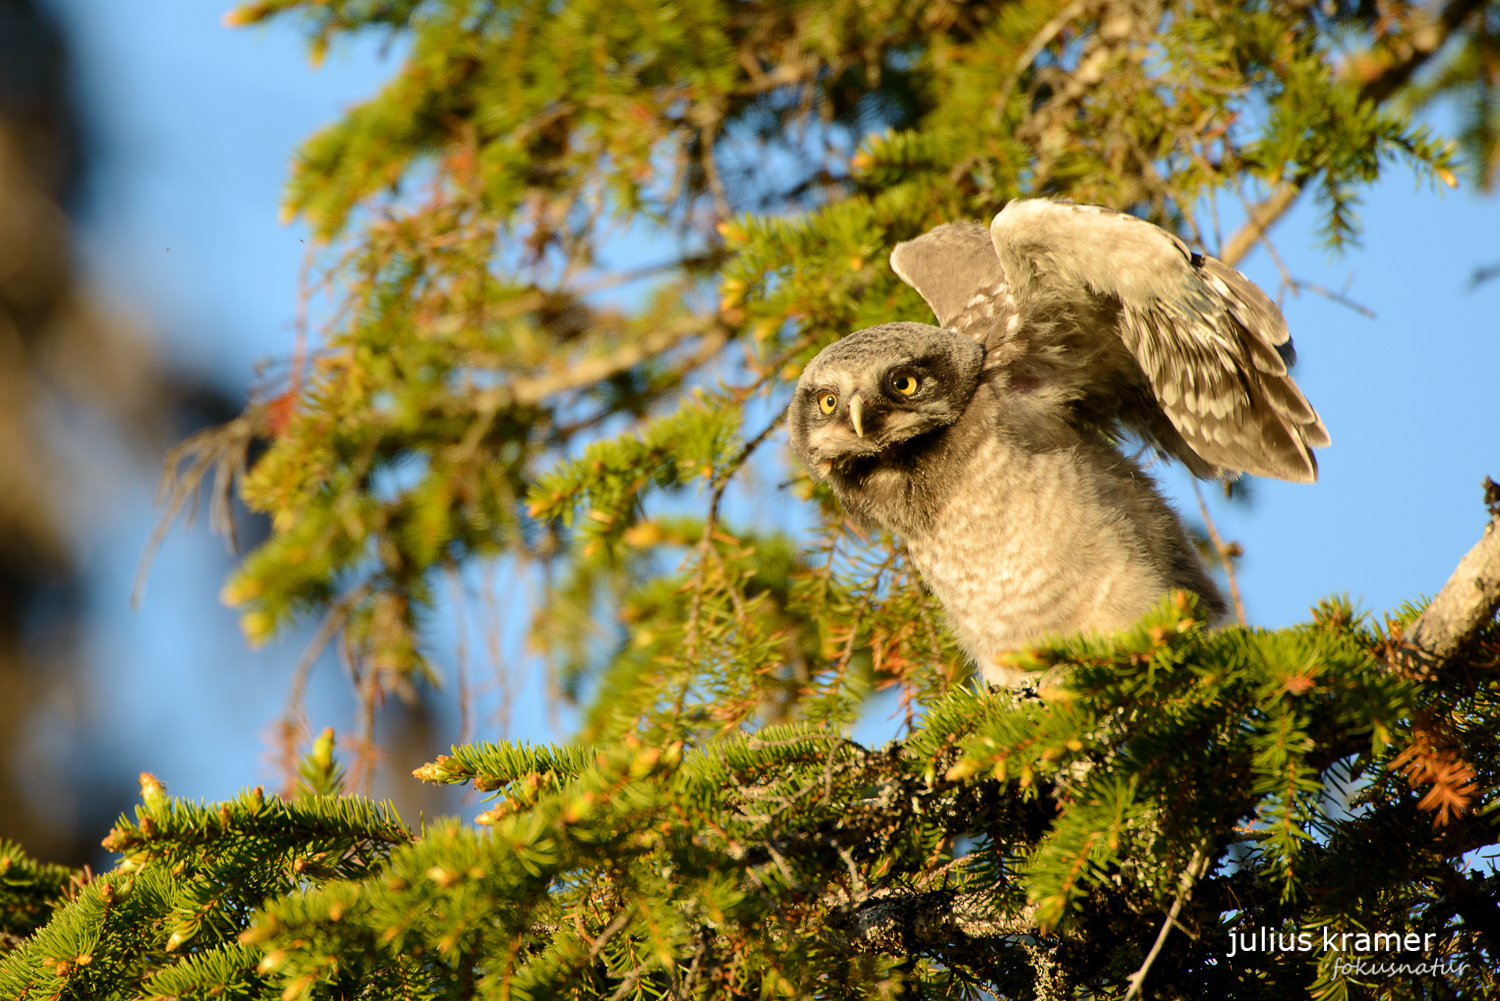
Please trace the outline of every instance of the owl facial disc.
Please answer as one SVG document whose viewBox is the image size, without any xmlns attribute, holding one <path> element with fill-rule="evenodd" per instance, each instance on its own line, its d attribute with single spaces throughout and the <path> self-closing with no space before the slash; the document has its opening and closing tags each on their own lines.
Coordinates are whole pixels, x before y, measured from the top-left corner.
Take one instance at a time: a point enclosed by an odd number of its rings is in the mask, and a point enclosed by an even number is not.
<svg viewBox="0 0 1500 1001">
<path fill-rule="evenodd" d="M 982 348 L 972 340 L 943 329 L 915 323 L 893 323 L 858 331 L 827 347 L 805 368 L 788 412 L 793 449 L 815 477 L 827 478 L 835 468 L 875 457 L 919 435 L 947 426 L 958 420 L 977 385 L 983 357 Z"/>
</svg>

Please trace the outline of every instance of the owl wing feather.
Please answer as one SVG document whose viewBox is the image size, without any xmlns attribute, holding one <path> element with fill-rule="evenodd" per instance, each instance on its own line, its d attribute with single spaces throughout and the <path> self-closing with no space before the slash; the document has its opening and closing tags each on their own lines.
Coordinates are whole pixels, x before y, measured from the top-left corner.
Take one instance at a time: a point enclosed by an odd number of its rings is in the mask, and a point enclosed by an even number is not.
<svg viewBox="0 0 1500 1001">
<path fill-rule="evenodd" d="M 1017 354 L 1015 342 L 1019 329 L 1017 304 L 1007 284 L 987 228 L 970 222 L 941 225 L 915 239 L 897 244 L 889 259 L 895 273 L 923 297 L 943 328 L 972 337 L 986 349 L 985 367 L 1000 365 Z"/>
<path fill-rule="evenodd" d="M 986 366 L 1004 365 L 1058 394 L 1086 421 L 1102 426 L 1121 423 L 1204 478 L 1235 470 L 1306 483 L 1317 479 L 1317 463 L 1310 449 L 1330 443 L 1323 424 L 1287 371 L 1294 356 L 1284 317 L 1266 295 L 1240 273 L 1212 257 L 1196 254 L 1172 234 L 1127 214 L 1103 208 L 1037 199 L 1013 202 L 992 221 L 987 248 L 977 238 L 984 228 L 969 223 L 944 226 L 895 248 L 892 267 L 926 299 L 943 325 L 976 338 L 986 349 Z"/>
</svg>

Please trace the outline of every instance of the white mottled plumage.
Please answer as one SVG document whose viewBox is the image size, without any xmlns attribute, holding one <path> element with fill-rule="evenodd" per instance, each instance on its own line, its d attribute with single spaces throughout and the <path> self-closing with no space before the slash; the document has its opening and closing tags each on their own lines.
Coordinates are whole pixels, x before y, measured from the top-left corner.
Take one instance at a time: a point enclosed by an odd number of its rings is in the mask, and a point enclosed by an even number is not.
<svg viewBox="0 0 1500 1001">
<path fill-rule="evenodd" d="M 1108 631 L 1129 627 L 1172 583 L 1139 558 L 1145 546 L 1135 524 L 1103 503 L 1079 503 L 1079 498 L 1102 499 L 1099 495 L 1114 492 L 1078 465 L 1067 451 L 1025 452 L 992 439 L 979 444 L 967 468 L 969 475 L 959 482 L 931 526 L 907 539 L 912 560 L 946 610 L 963 609 L 948 622 L 962 644 L 996 681 L 1004 669 L 990 667 L 994 654 L 1020 646 L 1042 634 L 1072 631 L 1084 619 L 1095 629 Z M 1004 517 L 996 518 L 996 504 L 1003 505 Z"/>
<path fill-rule="evenodd" d="M 1214 617 L 1225 607 L 1179 521 L 1140 468 L 1111 443 L 1114 433 L 1128 430 L 1204 477 L 1244 471 L 1307 482 L 1317 478 L 1311 449 L 1328 443 L 1321 421 L 1287 374 L 1291 346 L 1280 311 L 1245 277 L 1148 223 L 1105 209 L 1038 200 L 1011 203 L 990 226 L 950 224 L 897 247 L 891 258 L 896 273 L 920 292 L 944 327 L 898 322 L 856 332 L 828 347 L 804 369 L 788 413 L 793 449 L 814 475 L 829 482 L 852 516 L 903 535 L 919 572 L 945 607 L 950 627 L 990 681 L 1016 681 L 995 656 L 1055 633 L 1129 626 L 1171 587 L 1196 592 L 1201 610 Z"/>
</svg>

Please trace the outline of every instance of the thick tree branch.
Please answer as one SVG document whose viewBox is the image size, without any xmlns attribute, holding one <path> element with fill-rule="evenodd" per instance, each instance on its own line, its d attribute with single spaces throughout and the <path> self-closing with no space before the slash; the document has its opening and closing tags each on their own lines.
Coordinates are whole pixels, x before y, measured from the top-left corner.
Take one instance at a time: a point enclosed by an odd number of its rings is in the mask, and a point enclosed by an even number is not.
<svg viewBox="0 0 1500 1001">
<path fill-rule="evenodd" d="M 1500 605 L 1500 519 L 1492 519 L 1479 542 L 1463 557 L 1454 573 L 1428 607 L 1406 632 L 1405 637 L 1413 658 L 1423 667 L 1436 668 L 1451 660 L 1461 647 L 1492 619 Z"/>
<path fill-rule="evenodd" d="M 1448 39 L 1470 15 L 1484 6 L 1487 0 L 1449 0 L 1429 23 L 1396 37 L 1387 43 L 1383 51 L 1369 53 L 1360 65 L 1366 78 L 1361 90 L 1361 97 L 1381 104 L 1408 82 L 1420 67 L 1441 49 Z"/>
</svg>

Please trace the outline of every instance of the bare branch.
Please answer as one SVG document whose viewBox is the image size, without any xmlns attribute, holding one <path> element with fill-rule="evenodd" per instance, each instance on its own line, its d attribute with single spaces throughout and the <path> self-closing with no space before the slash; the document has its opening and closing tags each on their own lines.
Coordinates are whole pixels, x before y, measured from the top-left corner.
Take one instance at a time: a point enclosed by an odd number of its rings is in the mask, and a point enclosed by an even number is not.
<svg viewBox="0 0 1500 1001">
<path fill-rule="evenodd" d="M 1377 315 L 1374 310 L 1350 298 L 1346 294 L 1332 291 L 1323 286 L 1295 278 L 1291 283 L 1291 287 L 1294 293 L 1305 290 L 1324 297 L 1335 303 L 1346 307 L 1370 319 L 1375 319 Z"/>
<path fill-rule="evenodd" d="M 628 924 L 633 914 L 633 908 L 626 907 L 606 926 L 597 938 L 592 941 L 588 960 L 593 961 L 611 938 Z"/>
<path fill-rule="evenodd" d="M 1125 1001 L 1129 1001 L 1139 995 L 1146 976 L 1159 954 L 1167 937 L 1203 868 L 1207 861 L 1206 841 L 1197 846 L 1191 859 L 1179 878 L 1177 895 L 1150 951 L 1139 969 L 1129 977 L 1130 987 L 1125 996 Z"/>
<path fill-rule="evenodd" d="M 275 727 L 281 744 L 279 761 L 283 774 L 284 787 L 288 790 L 293 789 L 297 779 L 298 754 L 296 745 L 305 721 L 303 698 L 307 681 L 314 666 L 329 642 L 337 635 L 347 620 L 350 612 L 371 590 L 371 582 L 367 580 L 349 590 L 329 607 L 313 637 L 306 646 L 294 670 L 283 712 Z"/>
<path fill-rule="evenodd" d="M 1491 519 L 1481 539 L 1463 558 L 1440 592 L 1405 633 L 1405 641 L 1412 650 L 1413 657 L 1423 666 L 1435 668 L 1452 659 L 1461 647 L 1492 619 L 1500 605 L 1500 519 Z"/>
<path fill-rule="evenodd" d="M 1081 15 L 1085 8 L 1083 0 L 1076 0 L 1041 28 L 1015 62 L 994 103 L 997 117 L 1002 115 L 1014 88 L 1020 77 L 1046 46 L 1050 44 L 1070 22 Z"/>
<path fill-rule="evenodd" d="M 244 413 L 225 424 L 201 431 L 171 449 L 166 456 L 156 501 L 164 510 L 143 552 L 131 593 L 131 608 L 139 609 L 150 568 L 156 552 L 176 518 L 191 502 L 185 522 L 191 525 L 199 489 L 210 471 L 216 473 L 210 507 L 210 528 L 225 538 L 233 552 L 236 548 L 231 487 L 247 471 L 249 445 L 261 430 L 266 404 L 252 404 Z M 179 465 L 190 459 L 189 469 L 179 474 Z"/>
<path fill-rule="evenodd" d="M 471 713 L 471 696 L 468 680 L 468 631 L 464 585 L 458 565 L 450 560 L 443 566 L 448 583 L 454 616 L 455 640 L 455 652 L 456 692 L 460 715 L 459 744 L 467 744 L 472 738 Z"/>
<path fill-rule="evenodd" d="M 1293 205 L 1305 186 L 1311 178 L 1311 174 L 1303 174 L 1277 189 L 1273 194 L 1250 211 L 1248 221 L 1220 250 L 1218 257 L 1230 266 L 1236 265 L 1266 233 L 1271 226 Z"/>
</svg>

